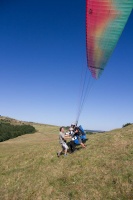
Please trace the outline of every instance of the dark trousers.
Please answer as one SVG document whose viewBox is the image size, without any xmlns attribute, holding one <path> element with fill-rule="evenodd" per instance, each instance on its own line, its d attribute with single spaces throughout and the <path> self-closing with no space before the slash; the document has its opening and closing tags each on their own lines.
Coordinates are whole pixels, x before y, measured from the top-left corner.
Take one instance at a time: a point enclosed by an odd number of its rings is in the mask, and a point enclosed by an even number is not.
<svg viewBox="0 0 133 200">
<path fill-rule="evenodd" d="M 70 146 L 71 152 L 74 152 L 75 150 L 75 145 L 74 141 L 70 141 Z"/>
</svg>

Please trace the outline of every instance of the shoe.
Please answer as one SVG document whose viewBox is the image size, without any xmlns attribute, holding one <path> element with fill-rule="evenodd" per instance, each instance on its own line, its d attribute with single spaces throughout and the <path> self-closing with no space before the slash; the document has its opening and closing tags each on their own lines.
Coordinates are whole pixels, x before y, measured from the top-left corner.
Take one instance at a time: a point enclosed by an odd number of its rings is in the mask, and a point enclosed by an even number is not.
<svg viewBox="0 0 133 200">
<path fill-rule="evenodd" d="M 71 152 L 72 153 L 73 153 L 78 150 L 76 149 Z"/>
<path fill-rule="evenodd" d="M 57 152 L 57 157 L 61 156 L 59 155 L 61 154 Z"/>
<path fill-rule="evenodd" d="M 68 154 L 64 154 L 64 157 L 68 156 L 66 155 Z"/>
</svg>

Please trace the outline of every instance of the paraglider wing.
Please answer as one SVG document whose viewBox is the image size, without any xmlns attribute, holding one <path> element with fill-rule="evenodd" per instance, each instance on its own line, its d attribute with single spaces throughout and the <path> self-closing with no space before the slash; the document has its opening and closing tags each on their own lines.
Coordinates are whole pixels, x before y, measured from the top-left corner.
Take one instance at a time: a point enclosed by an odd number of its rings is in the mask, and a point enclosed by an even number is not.
<svg viewBox="0 0 133 200">
<path fill-rule="evenodd" d="M 101 74 L 103 71 L 109 58 L 115 47 L 122 32 L 130 14 L 132 10 L 133 6 L 133 0 L 86 0 L 86 39 L 87 59 L 87 63 L 93 77 L 97 79 L 98 79 Z"/>
</svg>

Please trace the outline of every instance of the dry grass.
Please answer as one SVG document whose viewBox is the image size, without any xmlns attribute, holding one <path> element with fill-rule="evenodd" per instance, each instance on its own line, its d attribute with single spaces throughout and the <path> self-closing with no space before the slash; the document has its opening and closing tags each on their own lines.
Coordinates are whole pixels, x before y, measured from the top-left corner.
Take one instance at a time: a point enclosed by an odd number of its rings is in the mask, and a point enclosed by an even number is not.
<svg viewBox="0 0 133 200">
<path fill-rule="evenodd" d="M 17 138 L 0 143 L 0 175 L 1 173 L 0 182 L 0 199 L 5 200 L 72 200 L 116 200 L 133 200 L 133 127 L 132 125 L 122 129 L 116 130 L 102 134 L 97 134 L 88 136 L 87 146 L 86 149 L 81 149 L 73 154 L 69 154 L 68 157 L 61 156 L 60 158 L 56 158 L 56 152 L 60 149 L 60 145 L 58 143 L 58 127 L 54 126 L 42 125 L 36 124 L 34 125 L 38 132 L 34 134 L 24 135 Z"/>
</svg>

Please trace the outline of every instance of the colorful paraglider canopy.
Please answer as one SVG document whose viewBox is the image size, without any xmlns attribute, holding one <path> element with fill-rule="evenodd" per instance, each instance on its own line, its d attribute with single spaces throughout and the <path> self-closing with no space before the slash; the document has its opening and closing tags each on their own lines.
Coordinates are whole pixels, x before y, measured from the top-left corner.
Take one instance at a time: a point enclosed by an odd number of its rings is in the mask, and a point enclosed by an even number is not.
<svg viewBox="0 0 133 200">
<path fill-rule="evenodd" d="M 105 67 L 107 62 L 113 51 L 124 28 L 133 7 L 133 0 L 86 0 L 86 37 L 87 59 L 87 63 L 92 75 L 95 79 L 98 79 Z"/>
</svg>

